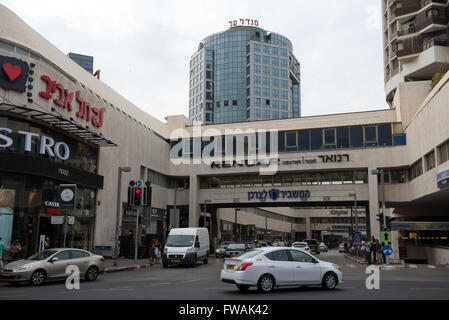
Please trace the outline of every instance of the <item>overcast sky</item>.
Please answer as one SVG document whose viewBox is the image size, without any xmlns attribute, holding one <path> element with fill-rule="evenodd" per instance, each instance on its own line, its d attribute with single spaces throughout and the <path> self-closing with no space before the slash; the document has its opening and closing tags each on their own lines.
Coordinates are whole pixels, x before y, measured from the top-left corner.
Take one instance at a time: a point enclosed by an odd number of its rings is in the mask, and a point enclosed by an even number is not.
<svg viewBox="0 0 449 320">
<path fill-rule="evenodd" d="M 231 0 L 223 1 L 207 0 L 132 0 L 122 1 L 100 0 L 0 0 L 0 2 L 12 10 L 48 40 L 65 53 L 72 52 L 94 56 L 94 70 L 101 69 L 101 80 L 135 104 L 157 118 L 164 119 L 167 115 L 188 114 L 189 74 L 189 61 L 202 39 L 211 34 L 226 30 L 230 20 L 245 18 L 258 20 L 261 28 L 284 35 L 293 42 L 294 54 L 301 63 L 302 116 L 371 110 L 387 108 L 384 92 L 380 1 L 376 0 L 256 0 Z"/>
</svg>

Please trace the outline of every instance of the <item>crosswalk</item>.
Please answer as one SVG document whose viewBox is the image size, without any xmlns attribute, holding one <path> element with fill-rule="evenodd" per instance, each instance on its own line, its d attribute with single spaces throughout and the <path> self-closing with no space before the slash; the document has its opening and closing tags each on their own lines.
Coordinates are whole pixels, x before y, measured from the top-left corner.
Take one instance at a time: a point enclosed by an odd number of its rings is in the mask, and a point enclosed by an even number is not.
<svg viewBox="0 0 449 320">
<path fill-rule="evenodd" d="M 431 265 L 427 264 L 427 265 L 406 264 L 405 266 L 399 265 L 383 265 L 379 267 L 383 270 L 388 270 L 409 269 L 415 269 L 413 270 L 419 269 L 423 269 L 425 268 L 433 270 L 445 270 L 449 269 L 449 265 L 437 265 L 439 266 Z M 359 265 L 351 264 L 346 264 L 345 266 L 349 268 L 354 269 L 358 267 L 362 267 L 366 268 L 367 266 L 368 265 L 358 264 Z"/>
</svg>

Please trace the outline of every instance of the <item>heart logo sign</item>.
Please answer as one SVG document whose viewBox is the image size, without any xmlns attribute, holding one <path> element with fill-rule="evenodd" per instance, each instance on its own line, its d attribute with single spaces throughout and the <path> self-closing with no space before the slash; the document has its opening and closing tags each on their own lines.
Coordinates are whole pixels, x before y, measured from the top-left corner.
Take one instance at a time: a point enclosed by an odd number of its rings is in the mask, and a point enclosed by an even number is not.
<svg viewBox="0 0 449 320">
<path fill-rule="evenodd" d="M 14 82 L 22 73 L 22 69 L 21 67 L 16 65 L 14 66 L 9 63 L 4 63 L 3 65 L 3 69 L 5 73 L 8 77 L 11 82 Z"/>
</svg>

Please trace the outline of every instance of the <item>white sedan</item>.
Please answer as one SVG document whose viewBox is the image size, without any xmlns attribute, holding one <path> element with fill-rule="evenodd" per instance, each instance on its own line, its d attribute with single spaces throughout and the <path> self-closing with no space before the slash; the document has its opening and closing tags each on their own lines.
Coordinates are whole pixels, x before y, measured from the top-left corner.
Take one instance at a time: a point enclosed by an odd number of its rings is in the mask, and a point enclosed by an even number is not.
<svg viewBox="0 0 449 320">
<path fill-rule="evenodd" d="M 260 292 L 266 293 L 271 291 L 276 287 L 287 286 L 320 285 L 326 289 L 333 289 L 339 284 L 343 283 L 342 273 L 337 265 L 328 262 L 322 261 L 307 253 L 297 248 L 270 248 L 264 249 L 255 249 L 242 254 L 231 259 L 226 259 L 221 272 L 220 281 L 227 283 L 235 284 L 239 290 L 245 291 L 252 287 L 257 287 Z"/>
</svg>

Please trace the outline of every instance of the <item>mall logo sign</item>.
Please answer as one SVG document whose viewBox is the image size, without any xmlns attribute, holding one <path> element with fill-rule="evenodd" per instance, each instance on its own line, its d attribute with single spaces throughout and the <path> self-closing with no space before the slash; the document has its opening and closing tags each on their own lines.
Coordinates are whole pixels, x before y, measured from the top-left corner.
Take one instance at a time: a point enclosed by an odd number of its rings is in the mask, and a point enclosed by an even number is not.
<svg viewBox="0 0 449 320">
<path fill-rule="evenodd" d="M 32 141 L 33 137 L 37 138 L 40 142 L 39 143 L 39 154 L 44 155 L 48 155 L 51 157 L 55 157 L 62 160 L 68 160 L 70 156 L 70 148 L 66 143 L 62 142 L 56 142 L 53 138 L 46 136 L 42 136 L 42 138 L 39 134 L 18 130 L 17 134 L 24 136 L 24 152 L 32 152 Z M 7 148 L 13 146 L 14 142 L 12 138 L 7 135 L 1 133 L 1 132 L 5 132 L 10 135 L 13 131 L 8 128 L 4 128 L 0 127 L 0 144 L 0 148 Z"/>
<path fill-rule="evenodd" d="M 272 189 L 268 191 L 266 190 L 260 191 L 248 192 L 248 202 L 254 199 L 258 199 L 262 202 L 264 202 L 268 199 L 275 201 L 281 199 L 285 200 L 286 199 L 297 199 L 306 200 L 310 198 L 311 194 L 309 190 L 291 190 L 284 191 L 277 189 Z"/>
<path fill-rule="evenodd" d="M 28 64 L 24 61 L 14 58 L 4 56 L 0 56 L 0 87 L 9 90 L 17 91 L 23 93 L 26 91 L 26 85 L 28 76 L 29 68 Z"/>
</svg>

